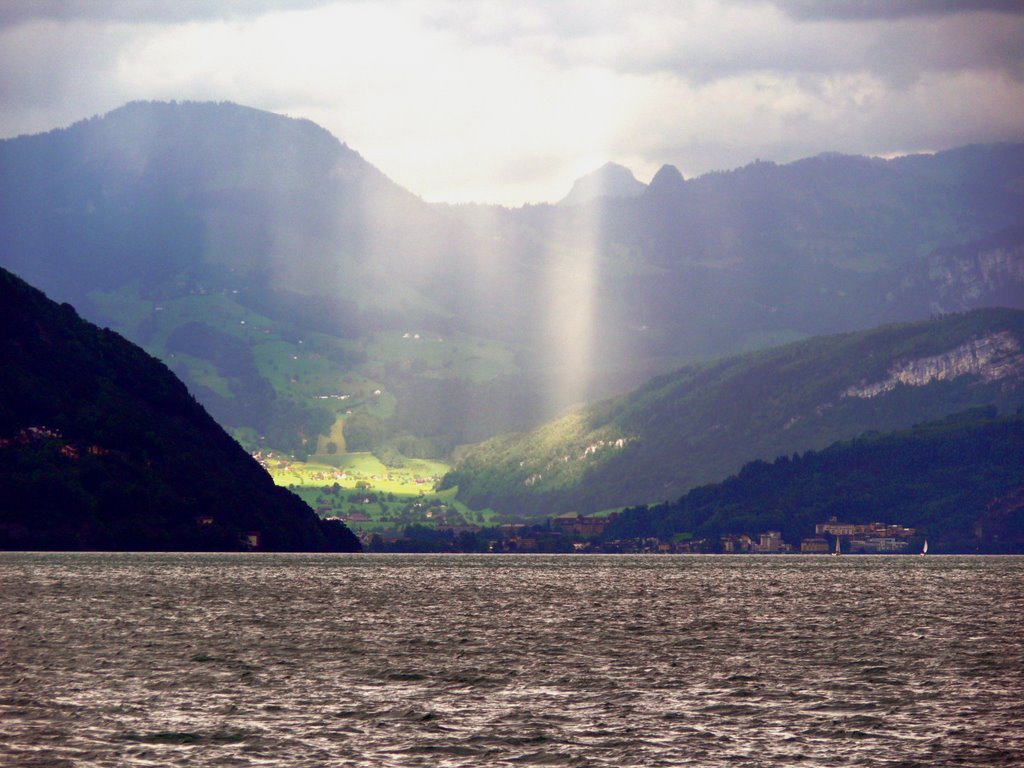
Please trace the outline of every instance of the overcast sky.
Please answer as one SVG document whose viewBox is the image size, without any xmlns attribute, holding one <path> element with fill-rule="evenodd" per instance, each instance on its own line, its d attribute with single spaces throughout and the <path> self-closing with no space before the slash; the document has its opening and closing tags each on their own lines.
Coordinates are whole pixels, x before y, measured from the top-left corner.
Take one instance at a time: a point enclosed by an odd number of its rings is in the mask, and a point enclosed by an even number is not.
<svg viewBox="0 0 1024 768">
<path fill-rule="evenodd" d="M 226 100 L 316 121 L 402 185 L 431 201 L 521 203 L 558 200 L 576 178 L 608 161 L 623 163 L 645 183 L 663 163 L 675 164 L 687 177 L 746 164 L 756 158 L 785 162 L 826 151 L 886 155 L 942 149 L 973 142 L 1024 140 L 1024 2 L 1016 0 L 832 0 L 622 0 L 395 0 L 319 2 L 315 0 L 4 0 L 0 5 L 0 138 L 62 127 L 136 99 Z"/>
</svg>

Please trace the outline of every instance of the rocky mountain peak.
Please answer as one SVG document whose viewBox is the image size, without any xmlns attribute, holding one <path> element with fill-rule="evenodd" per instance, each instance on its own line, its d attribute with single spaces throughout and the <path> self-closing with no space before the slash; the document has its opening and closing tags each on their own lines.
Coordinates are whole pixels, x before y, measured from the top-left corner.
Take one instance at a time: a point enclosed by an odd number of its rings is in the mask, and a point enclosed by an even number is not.
<svg viewBox="0 0 1024 768">
<path fill-rule="evenodd" d="M 652 179 L 648 188 L 648 194 L 653 195 L 658 195 L 669 194 L 682 188 L 685 182 L 683 175 L 674 165 L 667 164 L 662 166 Z"/>
<path fill-rule="evenodd" d="M 642 182 L 638 181 L 629 169 L 612 161 L 591 173 L 586 175 L 575 181 L 568 195 L 560 201 L 559 205 L 577 205 L 601 198 L 631 198 L 640 196 L 647 187 Z"/>
</svg>

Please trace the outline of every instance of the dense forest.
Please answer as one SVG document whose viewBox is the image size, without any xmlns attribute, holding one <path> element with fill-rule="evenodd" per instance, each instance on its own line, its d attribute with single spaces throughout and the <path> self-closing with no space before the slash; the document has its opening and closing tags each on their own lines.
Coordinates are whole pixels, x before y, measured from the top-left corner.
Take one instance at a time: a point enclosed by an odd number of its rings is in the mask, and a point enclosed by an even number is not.
<svg viewBox="0 0 1024 768">
<path fill-rule="evenodd" d="M 794 543 L 814 534 L 815 524 L 833 518 L 850 523 L 896 523 L 916 529 L 920 537 L 927 537 L 932 552 L 973 553 L 1024 552 L 1024 412 L 1000 418 L 993 407 L 964 411 L 939 421 L 890 434 L 869 434 L 816 451 L 749 463 L 722 483 L 695 488 L 675 502 L 627 508 L 604 532 L 604 540 L 650 536 L 666 540 L 678 536 L 710 539 L 712 549 L 722 534 L 756 535 L 767 530 L 780 530 L 784 540 Z"/>
<path fill-rule="evenodd" d="M 13 549 L 350 551 L 360 549 L 357 539 L 341 522 L 323 523 L 295 494 L 274 485 L 268 474 L 211 418 L 167 367 L 118 335 L 82 321 L 70 305 L 58 305 L 7 271 L 0 270 L 0 475 L 0 548 Z"/>
</svg>

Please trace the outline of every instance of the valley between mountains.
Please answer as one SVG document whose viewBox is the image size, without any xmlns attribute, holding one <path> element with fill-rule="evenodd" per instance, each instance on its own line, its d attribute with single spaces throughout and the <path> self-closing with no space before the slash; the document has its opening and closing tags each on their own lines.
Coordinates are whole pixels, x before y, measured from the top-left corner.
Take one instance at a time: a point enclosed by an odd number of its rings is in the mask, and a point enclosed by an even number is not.
<svg viewBox="0 0 1024 768">
<path fill-rule="evenodd" d="M 781 166 L 763 161 L 690 179 L 666 165 L 646 185 L 621 166 L 608 165 L 578 182 L 562 201 L 508 209 L 495 206 L 426 204 L 317 125 L 229 103 L 135 103 L 48 133 L 0 141 L 0 266 L 159 358 L 245 451 L 323 517 L 341 517 L 375 547 L 479 549 L 529 529 L 560 549 L 595 537 L 555 534 L 548 519 L 568 513 L 599 515 L 644 509 L 618 518 L 620 537 L 707 539 L 712 552 L 724 536 L 780 528 L 793 538 L 811 534 L 818 514 L 847 516 L 850 523 L 910 522 L 948 551 L 1024 550 L 1024 477 L 1018 425 L 1024 396 L 1024 144 L 977 145 L 931 154 L 884 159 L 825 154 Z M 748 488 L 742 514 L 724 490 L 762 462 L 824 472 L 812 456 L 839 450 L 828 482 Z M 935 459 L 900 475 L 855 472 L 871 451 L 919 452 Z M 854 475 L 864 503 L 844 506 L 826 497 Z M 993 457 L 984 467 L 956 463 L 957 444 Z M 4 450 L 13 450 L 27 424 L 10 416 Z M 4 412 L 18 415 L 24 404 L 11 399 Z M 701 507 L 690 494 L 708 489 Z"/>
</svg>

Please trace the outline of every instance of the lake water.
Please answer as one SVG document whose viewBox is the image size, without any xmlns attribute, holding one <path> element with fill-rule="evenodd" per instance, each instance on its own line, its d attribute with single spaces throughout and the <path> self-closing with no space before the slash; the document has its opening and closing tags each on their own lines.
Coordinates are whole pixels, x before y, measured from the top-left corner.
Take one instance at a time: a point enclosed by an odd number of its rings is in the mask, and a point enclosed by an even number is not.
<svg viewBox="0 0 1024 768">
<path fill-rule="evenodd" d="M 40 554 L 0 553 L 0 766 L 1024 766 L 1024 557 L 489 556 Z"/>
</svg>

